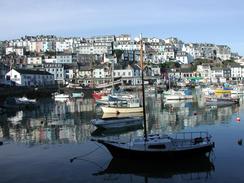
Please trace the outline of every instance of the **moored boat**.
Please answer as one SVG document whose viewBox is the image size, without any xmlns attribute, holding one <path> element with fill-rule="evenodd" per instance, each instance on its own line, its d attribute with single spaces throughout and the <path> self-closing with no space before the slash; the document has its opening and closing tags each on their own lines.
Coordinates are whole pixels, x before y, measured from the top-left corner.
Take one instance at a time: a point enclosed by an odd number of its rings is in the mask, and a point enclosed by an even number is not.
<svg viewBox="0 0 244 183">
<path fill-rule="evenodd" d="M 112 113 L 116 114 L 125 113 L 138 113 L 143 112 L 143 108 L 140 104 L 140 102 L 139 98 L 132 98 L 125 103 L 121 102 L 117 102 L 117 103 L 118 104 L 114 105 L 101 106 L 103 113 Z"/>
<path fill-rule="evenodd" d="M 115 114 L 126 113 L 139 113 L 143 112 L 143 107 L 120 107 L 114 106 L 116 107 L 110 106 L 101 106 L 103 113 L 111 113 Z"/>
<path fill-rule="evenodd" d="M 116 158 L 135 159 L 172 159 L 170 160 L 177 159 L 185 159 L 193 157 L 205 156 L 207 153 L 211 152 L 214 146 L 214 142 L 211 141 L 211 136 L 209 136 L 207 132 L 183 132 L 179 134 L 175 134 L 177 137 L 172 137 L 168 135 L 160 135 L 156 134 L 152 135 L 148 135 L 147 141 L 143 138 L 134 139 L 133 141 L 125 142 L 119 141 L 115 139 L 110 140 L 104 139 L 94 139 L 98 142 L 104 145 L 108 149 L 112 156 Z M 179 135 L 182 137 L 180 139 Z"/>
</svg>

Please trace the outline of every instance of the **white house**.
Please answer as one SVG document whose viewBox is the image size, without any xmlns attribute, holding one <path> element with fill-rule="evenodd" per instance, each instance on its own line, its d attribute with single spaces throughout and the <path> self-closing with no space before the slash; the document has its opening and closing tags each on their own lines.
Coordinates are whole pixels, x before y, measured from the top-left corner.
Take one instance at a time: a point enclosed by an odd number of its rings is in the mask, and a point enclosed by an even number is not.
<svg viewBox="0 0 244 183">
<path fill-rule="evenodd" d="M 51 73 L 44 71 L 31 70 L 23 69 L 11 69 L 7 74 L 6 72 L 5 78 L 8 82 L 14 85 L 19 86 L 42 86 L 53 85 L 55 84 L 54 77 Z"/>
<path fill-rule="evenodd" d="M 231 69 L 231 78 L 234 80 L 240 80 L 243 76 L 242 72 L 243 70 L 241 66 L 239 66 L 235 65 L 237 66 L 232 66 Z"/>
<path fill-rule="evenodd" d="M 201 73 L 201 75 L 206 81 L 210 81 L 211 77 L 211 69 L 210 65 L 203 64 L 201 65 L 197 65 L 197 72 L 200 73 Z"/>
<path fill-rule="evenodd" d="M 42 61 L 47 64 L 52 64 L 57 63 L 57 59 L 53 56 L 52 58 L 46 58 Z"/>
<path fill-rule="evenodd" d="M 129 84 L 133 84 L 133 81 L 131 80 L 134 80 L 133 75 L 134 77 L 134 72 L 133 68 L 128 68 L 126 69 L 118 69 L 114 70 L 114 77 L 116 78 L 121 77 L 121 80 L 125 83 Z"/>
<path fill-rule="evenodd" d="M 6 47 L 5 49 L 6 55 L 13 53 L 15 53 L 20 56 L 23 56 L 24 54 L 24 48 L 22 47 Z"/>
<path fill-rule="evenodd" d="M 130 35 L 124 34 L 120 35 L 115 37 L 117 38 L 115 38 L 117 42 L 130 42 L 131 40 L 131 39 Z"/>
<path fill-rule="evenodd" d="M 96 42 L 94 43 L 81 43 L 80 47 L 78 48 L 77 48 L 79 53 L 82 54 L 106 54 L 111 55 L 112 53 L 112 47 L 113 47 L 111 42 Z"/>
<path fill-rule="evenodd" d="M 72 55 L 70 54 L 63 54 L 61 55 L 57 55 L 56 58 L 56 63 L 65 64 L 71 64 L 72 62 Z"/>
<path fill-rule="evenodd" d="M 220 79 L 218 78 L 223 78 L 224 77 L 224 73 L 222 68 L 219 68 L 215 67 L 211 69 L 211 79 L 217 78 Z"/>
<path fill-rule="evenodd" d="M 54 63 L 50 63 L 48 64 L 44 64 L 43 66 L 45 70 L 46 71 L 52 74 L 53 74 L 54 78 L 55 81 L 59 84 L 65 84 L 65 73 L 64 66 L 61 64 Z"/>
<path fill-rule="evenodd" d="M 189 64 L 188 58 L 188 54 L 185 52 L 180 51 L 176 53 L 176 61 L 178 61 L 183 64 Z"/>
<path fill-rule="evenodd" d="M 42 63 L 42 57 L 28 57 L 27 60 L 27 64 L 32 65 L 41 65 Z"/>
</svg>

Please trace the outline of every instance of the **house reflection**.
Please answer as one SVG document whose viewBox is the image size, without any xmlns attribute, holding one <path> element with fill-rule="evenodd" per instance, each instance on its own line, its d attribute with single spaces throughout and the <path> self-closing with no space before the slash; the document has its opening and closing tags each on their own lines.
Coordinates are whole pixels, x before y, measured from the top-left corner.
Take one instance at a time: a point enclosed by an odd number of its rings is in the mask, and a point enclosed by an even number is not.
<svg viewBox="0 0 244 183">
<path fill-rule="evenodd" d="M 90 124 L 90 120 L 97 117 L 98 115 L 96 111 L 95 105 L 92 99 L 76 100 L 71 100 L 67 102 L 56 102 L 51 99 L 44 99 L 40 101 L 40 107 L 36 109 L 25 111 L 8 112 L 4 114 L 0 120 L 0 137 L 12 140 L 21 143 L 31 143 L 35 144 L 52 143 L 79 143 L 88 139 L 96 128 Z M 213 125 L 216 123 L 228 123 L 232 120 L 232 115 L 239 111 L 239 106 L 235 105 L 223 107 L 211 107 L 199 106 L 197 102 L 189 101 L 170 103 L 164 103 L 161 101 L 149 97 L 147 100 L 147 114 L 148 128 L 149 132 L 173 132 L 180 131 L 186 128 L 193 127 L 206 124 Z M 124 134 L 117 134 L 120 135 L 126 136 L 137 135 L 142 135 L 143 133 L 142 129 L 135 130 L 137 131 L 124 132 Z"/>
</svg>

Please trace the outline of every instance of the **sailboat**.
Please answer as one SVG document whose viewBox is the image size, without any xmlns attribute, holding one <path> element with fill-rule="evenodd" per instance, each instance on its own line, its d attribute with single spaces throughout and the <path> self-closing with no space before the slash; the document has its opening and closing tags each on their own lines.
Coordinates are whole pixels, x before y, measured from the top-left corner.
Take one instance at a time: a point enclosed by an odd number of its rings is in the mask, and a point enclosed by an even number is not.
<svg viewBox="0 0 244 183">
<path fill-rule="evenodd" d="M 146 117 L 145 106 L 144 78 L 143 70 L 143 51 L 142 38 L 140 41 L 141 50 L 140 48 L 140 55 L 142 82 L 142 93 L 143 101 L 144 137 L 140 137 L 130 141 L 126 142 L 119 139 L 109 139 L 93 138 L 92 140 L 104 145 L 110 153 L 114 158 L 136 159 L 142 160 L 147 159 L 154 159 L 158 160 L 161 159 L 168 160 L 172 160 L 190 158 L 204 156 L 208 153 L 210 153 L 214 147 L 214 142 L 212 142 L 211 137 L 208 133 L 204 131 L 196 132 L 186 132 L 176 133 L 172 135 L 148 134 L 147 129 Z"/>
</svg>

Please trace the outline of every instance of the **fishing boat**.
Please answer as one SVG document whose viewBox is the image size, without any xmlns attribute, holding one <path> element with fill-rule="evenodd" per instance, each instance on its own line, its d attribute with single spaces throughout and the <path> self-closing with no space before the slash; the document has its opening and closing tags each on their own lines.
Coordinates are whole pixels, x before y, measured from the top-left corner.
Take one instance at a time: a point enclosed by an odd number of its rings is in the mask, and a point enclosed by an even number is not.
<svg viewBox="0 0 244 183">
<path fill-rule="evenodd" d="M 110 129 L 125 128 L 142 125 L 143 123 L 143 119 L 140 117 L 112 117 L 110 118 L 106 118 L 92 119 L 91 122 L 94 125 L 99 128 L 106 129 Z"/>
<path fill-rule="evenodd" d="M 172 135 L 162 134 L 148 134 L 147 129 L 145 106 L 144 78 L 143 69 L 144 71 L 143 60 L 143 51 L 142 38 L 140 42 L 141 47 L 140 52 L 141 71 L 142 81 L 143 110 L 144 124 L 143 122 L 144 135 L 143 137 L 139 137 L 128 141 L 124 141 L 120 138 L 116 139 L 96 138 L 91 139 L 105 146 L 114 158 L 129 159 L 136 159 L 140 160 L 149 159 L 154 159 L 158 160 L 161 159 L 168 160 L 185 159 L 189 158 L 205 156 L 206 154 L 211 152 L 214 147 L 214 143 L 211 139 L 211 135 L 208 134 L 208 132 L 187 132 L 177 133 Z"/>
</svg>

